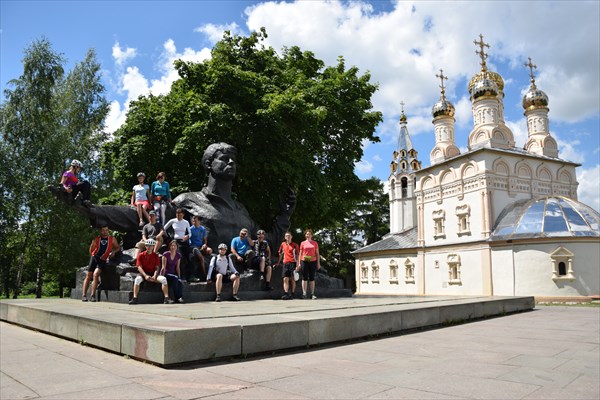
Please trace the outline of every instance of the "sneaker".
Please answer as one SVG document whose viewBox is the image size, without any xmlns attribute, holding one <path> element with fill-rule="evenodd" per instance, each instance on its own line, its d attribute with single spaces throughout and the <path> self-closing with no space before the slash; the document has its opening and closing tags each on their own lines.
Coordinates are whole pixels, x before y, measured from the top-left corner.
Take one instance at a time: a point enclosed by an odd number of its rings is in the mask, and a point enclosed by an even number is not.
<svg viewBox="0 0 600 400">
<path fill-rule="evenodd" d="M 90 301 L 92 302 L 96 302 L 97 300 L 96 301 L 96 297 L 97 296 L 93 295 L 90 297 Z"/>
<path fill-rule="evenodd" d="M 316 300 L 318 298 L 313 294 L 312 293 L 311 298 L 312 300 Z"/>
<path fill-rule="evenodd" d="M 234 301 L 238 302 L 242 300 L 236 295 L 238 294 L 234 294 L 233 297 L 233 301 Z"/>
<path fill-rule="evenodd" d="M 128 304 L 131 305 L 137 305 L 138 303 L 138 299 L 136 298 L 132 298 L 129 302 Z"/>
<path fill-rule="evenodd" d="M 221 299 L 220 295 L 217 295 L 215 301 L 216 302 L 220 302 L 221 300 Z"/>
<path fill-rule="evenodd" d="M 82 297 L 82 302 L 87 302 L 88 301 L 87 297 L 83 296 L 85 297 Z"/>
<path fill-rule="evenodd" d="M 177 303 L 182 304 L 186 303 L 185 302 L 183 298 L 179 298 L 177 301 Z"/>
<path fill-rule="evenodd" d="M 285 294 L 280 298 L 283 300 L 290 300 L 291 298 L 287 293 Z"/>
<path fill-rule="evenodd" d="M 164 304 L 174 304 L 175 302 L 168 297 L 165 297 L 164 300 Z"/>
<path fill-rule="evenodd" d="M 192 277 L 194 278 L 190 278 L 188 281 L 192 283 L 196 283 L 200 282 L 200 279 L 196 277 Z"/>
<path fill-rule="evenodd" d="M 302 299 L 306 299 L 307 297 L 305 293 L 302 294 Z"/>
</svg>

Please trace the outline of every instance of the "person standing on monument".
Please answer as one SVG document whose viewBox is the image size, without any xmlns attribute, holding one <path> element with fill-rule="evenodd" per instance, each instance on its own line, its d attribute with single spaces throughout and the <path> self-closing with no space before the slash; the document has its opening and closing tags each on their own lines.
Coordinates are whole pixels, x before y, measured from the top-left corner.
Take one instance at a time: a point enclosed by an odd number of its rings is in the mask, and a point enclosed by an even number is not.
<svg viewBox="0 0 600 400">
<path fill-rule="evenodd" d="M 171 198 L 170 184 L 166 181 L 166 174 L 163 172 L 159 172 L 156 177 L 156 181 L 152 183 L 150 192 L 152 200 L 154 210 L 159 214 L 159 222 L 166 225 L 166 213 L 167 205 L 171 203 L 172 199 Z"/>
<path fill-rule="evenodd" d="M 307 287 L 310 283 L 311 299 L 316 299 L 315 292 L 315 275 L 317 270 L 320 269 L 320 264 L 319 247 L 316 241 L 312 240 L 313 232 L 310 228 L 305 231 L 305 241 L 301 242 L 300 247 L 299 257 L 302 267 L 302 289 L 303 293 L 302 298 L 307 299 Z"/>
<path fill-rule="evenodd" d="M 160 284 L 164 297 L 164 304 L 172 304 L 175 302 L 169 298 L 168 285 L 167 280 L 164 276 L 159 275 L 160 267 L 160 260 L 158 254 L 154 252 L 154 250 L 156 243 L 153 239 L 148 239 L 146 242 L 146 250 L 138 255 L 137 260 L 137 267 L 139 274 L 134 280 L 133 293 L 133 297 L 129 302 L 130 305 L 138 304 L 138 299 L 141 283 L 144 282 L 155 283 Z"/>
<path fill-rule="evenodd" d="M 79 180 L 77 176 L 83 170 L 83 166 L 81 162 L 77 160 L 72 160 L 69 169 L 65 171 L 62 175 L 61 181 L 62 189 L 71 195 L 73 200 L 80 200 L 82 205 L 87 206 L 91 204 L 90 200 L 91 194 L 91 184 L 86 180 Z"/>
<path fill-rule="evenodd" d="M 183 285 L 180 279 L 181 277 L 180 263 L 181 259 L 181 255 L 178 251 L 177 241 L 171 241 L 169 245 L 169 250 L 163 253 L 162 258 L 162 268 L 160 274 L 166 278 L 168 283 L 168 287 L 172 289 L 175 301 L 178 303 L 184 303 L 183 296 Z"/>
<path fill-rule="evenodd" d="M 146 184 L 144 182 L 146 176 L 143 172 L 139 172 L 137 175 L 138 184 L 134 185 L 132 189 L 132 193 L 130 205 L 136 207 L 139 220 L 139 226 L 143 227 L 145 223 L 144 220 L 150 221 L 150 219 L 147 210 L 150 206 L 150 193 L 149 186 Z"/>
<path fill-rule="evenodd" d="M 191 230 L 189 222 L 183 218 L 184 216 L 184 210 L 181 208 L 176 208 L 176 217 L 167 222 L 164 227 L 164 231 L 167 232 L 170 227 L 173 227 L 174 235 L 174 239 L 177 243 L 182 255 L 183 262 L 181 267 L 183 271 L 184 279 L 190 280 L 192 276 L 192 272 L 189 263 L 190 247 L 189 242 Z"/>
<path fill-rule="evenodd" d="M 200 216 L 195 215 L 192 219 L 193 224 L 189 231 L 191 231 L 190 242 L 192 258 L 191 262 L 194 266 L 194 261 L 198 261 L 198 271 L 205 280 L 207 280 L 207 273 L 204 256 L 210 256 L 212 253 L 212 249 L 207 246 L 207 233 L 206 228 L 201 225 L 201 220 Z M 191 279 L 197 279 L 195 276 Z"/>
<path fill-rule="evenodd" d="M 269 244 L 265 238 L 265 230 L 257 230 L 257 240 L 254 241 L 254 250 L 255 254 L 252 260 L 252 267 L 259 270 L 263 275 L 265 282 L 264 290 L 269 291 L 273 290 L 270 284 L 272 272 L 271 261 L 271 252 Z"/>
<path fill-rule="evenodd" d="M 115 237 L 109 235 L 109 230 L 107 226 L 103 226 L 100 230 L 100 235 L 95 238 L 91 243 L 89 248 L 90 258 L 87 273 L 83 283 L 82 294 L 82 301 L 87 302 L 88 300 L 87 295 L 90 279 L 93 278 L 90 301 L 95 302 L 96 300 L 96 292 L 101 274 L 111 256 L 112 256 L 119 252 L 121 248 Z"/>
<path fill-rule="evenodd" d="M 240 230 L 239 236 L 234 237 L 231 242 L 231 253 L 229 256 L 240 272 L 243 273 L 244 269 L 249 268 L 253 259 L 255 254 L 252 249 L 254 246 L 254 242 L 249 236 L 247 227 Z"/>
<path fill-rule="evenodd" d="M 282 242 L 278 251 L 279 257 L 277 264 L 279 264 L 283 261 L 282 273 L 284 294 L 282 297 L 283 300 L 288 300 L 293 299 L 293 295 L 296 287 L 295 273 L 301 268 L 298 264 L 299 246 L 292 241 L 292 235 L 289 231 L 285 233 L 285 240 Z"/>
<path fill-rule="evenodd" d="M 238 301 L 242 300 L 237 296 L 240 284 L 240 274 L 235 268 L 231 258 L 226 256 L 227 248 L 227 244 L 221 243 L 218 247 L 218 254 L 212 258 L 209 267 L 207 283 L 215 282 L 216 297 L 215 299 L 216 303 L 221 301 L 221 296 L 222 284 L 230 282 L 232 283 L 233 300 Z"/>
</svg>

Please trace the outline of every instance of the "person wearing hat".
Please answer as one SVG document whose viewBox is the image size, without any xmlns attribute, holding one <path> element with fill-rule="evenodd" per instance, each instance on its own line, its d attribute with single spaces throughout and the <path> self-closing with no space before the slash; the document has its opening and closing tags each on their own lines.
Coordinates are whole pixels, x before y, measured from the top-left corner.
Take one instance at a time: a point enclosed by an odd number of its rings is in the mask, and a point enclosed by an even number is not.
<svg viewBox="0 0 600 400">
<path fill-rule="evenodd" d="M 91 192 L 91 184 L 86 180 L 79 180 L 77 176 L 83 170 L 83 166 L 81 162 L 77 160 L 72 160 L 68 170 L 63 173 L 60 184 L 61 184 L 62 190 L 72 195 L 72 199 L 76 201 L 79 200 L 84 206 L 88 206 L 92 203 L 90 202 Z"/>
<path fill-rule="evenodd" d="M 231 253 L 229 256 L 234 264 L 238 267 L 239 271 L 243 272 L 245 268 L 249 268 L 255 255 L 253 248 L 254 246 L 254 242 L 249 235 L 249 232 L 247 228 L 242 228 L 240 231 L 239 236 L 234 237 L 231 241 Z"/>
<path fill-rule="evenodd" d="M 207 283 L 215 282 L 216 296 L 215 302 L 221 302 L 221 291 L 223 283 L 232 282 L 233 301 L 238 301 L 242 300 L 238 296 L 238 292 L 240 284 L 239 272 L 235 268 L 231 259 L 226 255 L 227 249 L 227 244 L 221 243 L 218 247 L 218 254 L 212 258 L 209 267 Z"/>
<path fill-rule="evenodd" d="M 146 177 L 143 172 L 139 172 L 137 175 L 138 184 L 134 185 L 132 191 L 131 202 L 130 200 L 131 206 L 136 207 L 137 212 L 139 220 L 139 226 L 143 227 L 145 223 L 144 220 L 150 221 L 150 219 L 147 210 L 150 206 L 150 189 L 148 185 L 144 183 L 145 177 Z"/>
<path fill-rule="evenodd" d="M 136 244 L 136 248 L 133 259 L 128 263 L 133 266 L 137 265 L 136 264 L 136 260 L 140 252 L 146 250 L 146 239 L 154 239 L 156 242 L 154 250 L 155 253 L 158 253 L 163 244 L 164 240 L 164 229 L 161 223 L 157 222 L 157 216 L 155 211 L 153 210 L 148 212 L 149 216 L 150 222 L 143 227 L 142 232 L 142 239 Z"/>
<path fill-rule="evenodd" d="M 300 267 L 298 263 L 299 248 L 298 244 L 292 241 L 292 235 L 289 231 L 284 234 L 285 240 L 282 242 L 278 251 L 279 257 L 277 264 L 278 266 L 283 260 L 283 266 L 282 271 L 284 295 L 282 297 L 283 300 L 288 300 L 293 299 L 293 295 L 295 291 L 297 278 Z"/>
<path fill-rule="evenodd" d="M 152 239 L 146 239 L 146 250 L 138 255 L 136 264 L 139 274 L 134 280 L 133 293 L 133 297 L 129 302 L 130 305 L 138 304 L 138 297 L 141 283 L 144 282 L 155 283 L 160 284 L 164 297 L 164 304 L 172 304 L 175 302 L 169 298 L 168 286 L 167 279 L 163 276 L 158 274 L 161 268 L 159 256 L 154 250 L 156 243 L 156 241 Z"/>
</svg>

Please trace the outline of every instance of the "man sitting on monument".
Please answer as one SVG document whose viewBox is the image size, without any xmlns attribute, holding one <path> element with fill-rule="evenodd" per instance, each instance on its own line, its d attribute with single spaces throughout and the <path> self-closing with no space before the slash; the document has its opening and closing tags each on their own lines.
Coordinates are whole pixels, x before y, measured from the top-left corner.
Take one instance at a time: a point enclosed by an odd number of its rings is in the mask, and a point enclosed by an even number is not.
<svg viewBox="0 0 600 400">
<path fill-rule="evenodd" d="M 238 301 L 242 300 L 237 296 L 240 284 L 240 274 L 235 268 L 231 259 L 226 256 L 227 248 L 227 244 L 221 243 L 218 247 L 218 254 L 211 259 L 208 275 L 207 283 L 215 282 L 216 295 L 215 302 L 221 302 L 221 291 L 223 283 L 232 282 L 233 301 Z"/>
<path fill-rule="evenodd" d="M 212 249 L 207 246 L 207 233 L 206 228 L 201 225 L 201 217 L 196 215 L 192 220 L 193 224 L 189 231 L 191 231 L 190 242 L 192 258 L 191 262 L 192 266 L 197 260 L 198 266 L 198 272 L 207 281 L 207 274 L 204 256 L 210 256 L 212 253 Z M 197 279 L 196 277 L 192 277 L 192 279 Z"/>
<path fill-rule="evenodd" d="M 137 267 L 139 274 L 134 280 L 133 293 L 133 297 L 129 302 L 130 305 L 138 304 L 138 299 L 141 282 L 147 282 L 161 284 L 161 288 L 164 296 L 164 304 L 172 304 L 175 302 L 169 298 L 168 286 L 167 279 L 163 276 L 158 274 L 161 268 L 158 254 L 154 252 L 156 241 L 152 239 L 146 239 L 146 250 L 138 255 L 137 260 Z"/>
<path fill-rule="evenodd" d="M 263 275 L 265 281 L 265 285 L 264 290 L 269 291 L 274 289 L 270 286 L 271 274 L 272 276 L 271 257 L 271 252 L 269 244 L 265 238 L 265 231 L 260 229 L 257 233 L 257 239 L 254 243 L 254 250 L 255 254 L 252 260 L 252 267 L 259 270 Z"/>
<path fill-rule="evenodd" d="M 120 246 L 115 237 L 109 235 L 109 230 L 107 226 L 103 226 L 100 230 L 100 236 L 97 236 L 90 244 L 89 252 L 91 256 L 89 262 L 87 274 L 83 283 L 82 298 L 84 302 L 88 301 L 87 296 L 87 291 L 90 279 L 93 277 L 91 296 L 90 298 L 92 302 L 96 302 L 96 290 L 99 283 L 100 275 L 105 267 L 111 255 L 114 255 L 120 251 Z"/>
<path fill-rule="evenodd" d="M 154 250 L 155 253 L 159 253 L 159 251 L 163 244 L 164 230 L 162 225 L 157 220 L 157 216 L 155 211 L 149 211 L 150 222 L 143 227 L 142 232 L 142 239 L 136 243 L 136 247 L 133 259 L 128 263 L 133 266 L 137 265 L 136 264 L 137 257 L 139 253 L 146 250 L 146 239 L 154 239 L 156 243 Z"/>
<path fill-rule="evenodd" d="M 254 245 L 254 241 L 248 236 L 248 229 L 244 228 L 240 230 L 239 236 L 234 237 L 231 242 L 231 251 L 230 258 L 241 273 L 243 273 L 244 269 L 250 267 L 256 253 L 252 249 Z"/>
</svg>

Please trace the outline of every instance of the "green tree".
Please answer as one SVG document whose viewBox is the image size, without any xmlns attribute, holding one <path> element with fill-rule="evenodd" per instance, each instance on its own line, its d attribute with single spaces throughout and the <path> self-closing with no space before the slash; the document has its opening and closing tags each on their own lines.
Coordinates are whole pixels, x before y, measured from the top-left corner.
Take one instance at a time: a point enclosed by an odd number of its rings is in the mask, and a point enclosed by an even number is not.
<svg viewBox="0 0 600 400">
<path fill-rule="evenodd" d="M 364 246 L 380 240 L 389 232 L 389 203 L 387 194 L 383 191 L 383 183 L 378 179 L 374 177 L 364 181 L 362 196 L 354 208 L 343 221 L 338 222 L 318 232 L 318 240 L 320 240 L 320 254 L 323 258 L 329 274 L 346 280 L 346 287 L 354 287 L 355 269 L 355 262 L 351 252 Z"/>
<path fill-rule="evenodd" d="M 361 195 L 364 184 L 354 173 L 354 165 L 363 155 L 361 143 L 365 140 L 379 141 L 374 134 L 375 128 L 382 118 L 380 113 L 372 110 L 371 97 L 378 86 L 370 82 L 370 74 L 359 75 L 357 67 L 347 68 L 341 56 L 336 65 L 327 67 L 310 52 L 296 47 L 284 48 L 281 55 L 262 43 L 267 36 L 264 29 L 244 37 L 226 33 L 213 49 L 211 59 L 201 63 L 177 61 L 175 65 L 180 76 L 167 95 L 142 97 L 131 103 L 126 122 L 115 134 L 115 139 L 105 147 L 105 164 L 114 166 L 114 179 L 123 182 L 123 189 L 128 190 L 139 170 L 151 175 L 165 170 L 175 193 L 201 189 L 205 182 L 205 173 L 200 161 L 205 147 L 214 142 L 226 142 L 238 147 L 238 171 L 234 185 L 239 200 L 246 205 L 254 219 L 262 226 L 269 226 L 288 187 L 296 189 L 298 202 L 292 222 L 294 226 L 320 228 L 344 219 Z"/>
<path fill-rule="evenodd" d="M 1 256 L 11 260 L 2 266 L 2 277 L 11 276 L 12 272 L 3 269 L 16 266 L 15 297 L 23 279 L 37 279 L 37 293 L 41 294 L 42 271 L 47 270 L 51 276 L 64 276 L 67 270 L 74 272 L 75 265 L 63 262 L 73 259 L 72 253 L 86 252 L 79 246 L 69 248 L 65 246 L 65 237 L 55 234 L 68 232 L 79 237 L 85 225 L 82 220 L 64 216 L 65 212 L 48 193 L 46 186 L 51 183 L 57 184 L 67 160 L 78 158 L 88 167 L 88 177 L 92 181 L 101 175 L 96 172 L 94 166 L 99 164 L 99 154 L 97 150 L 104 139 L 102 132 L 104 119 L 108 111 L 108 104 L 102 95 L 104 88 L 100 82 L 100 68 L 93 50 L 64 77 L 64 57 L 54 51 L 46 38 L 34 42 L 25 51 L 23 62 L 23 74 L 8 83 L 14 88 L 5 90 L 6 101 L 0 106 L 1 142 L 2 157 L 8 171 L 0 174 L 3 195 L 6 199 L 0 212 L 0 233 L 4 236 L 11 236 L 8 241 L 20 249 Z M 18 260 L 10 255 L 18 254 Z M 8 287 L 3 290 L 8 296 Z M 5 284 L 11 279 L 3 279 Z"/>
</svg>

